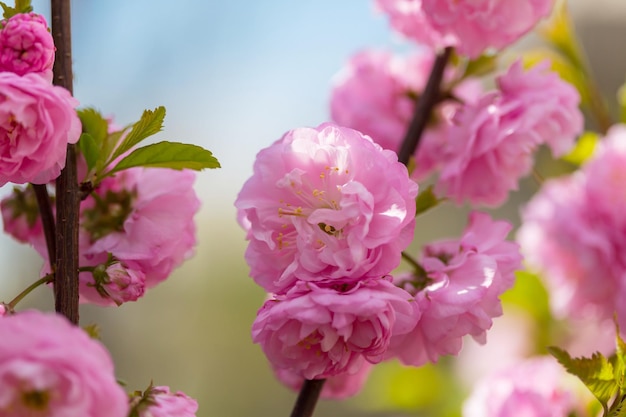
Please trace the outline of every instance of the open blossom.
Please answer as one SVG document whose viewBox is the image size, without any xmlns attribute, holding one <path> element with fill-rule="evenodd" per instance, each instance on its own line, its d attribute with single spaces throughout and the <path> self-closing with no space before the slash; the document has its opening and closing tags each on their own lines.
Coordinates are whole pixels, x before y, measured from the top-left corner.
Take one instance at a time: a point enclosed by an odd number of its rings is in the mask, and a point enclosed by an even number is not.
<svg viewBox="0 0 626 417">
<path fill-rule="evenodd" d="M 143 294 L 142 285 L 149 289 L 166 279 L 173 270 L 192 255 L 196 242 L 194 216 L 200 204 L 193 188 L 195 173 L 187 170 L 179 171 L 156 168 L 132 168 L 118 173 L 113 177 L 106 178 L 95 191 L 100 199 L 89 197 L 81 204 L 81 213 L 79 237 L 80 251 L 80 266 L 96 266 L 106 262 L 109 253 L 123 265 L 124 272 L 118 271 L 113 274 L 116 293 L 123 289 L 124 295 L 120 298 L 102 296 L 94 285 L 94 276 L 89 272 L 84 272 L 79 275 L 82 300 L 102 305 L 111 305 L 117 301 L 128 301 Z M 110 285 L 107 291 L 114 290 Z"/>
<path fill-rule="evenodd" d="M 426 85 L 434 60 L 434 54 L 430 51 L 425 50 L 405 56 L 396 55 L 386 51 L 367 50 L 354 55 L 335 80 L 330 102 L 331 116 L 336 123 L 358 130 L 367 135 L 384 148 L 397 152 L 410 123 L 414 116 L 416 101 Z M 461 105 L 458 101 L 447 100 L 439 104 L 422 138 L 416 155 L 418 176 L 423 176 L 435 167 L 439 154 L 449 116 Z M 477 80 L 464 80 L 457 85 L 452 92 L 457 99 L 466 102 L 471 102 L 483 91 Z M 446 72 L 446 79 L 453 80 L 454 70 Z"/>
<path fill-rule="evenodd" d="M 279 369 L 286 369 L 301 377 L 308 379 L 322 379 L 345 373 L 352 374 L 359 372 L 365 361 L 376 363 L 381 361 L 387 349 L 392 334 L 402 334 L 414 327 L 417 317 L 409 294 L 385 279 L 358 282 L 351 288 L 336 286 L 329 288 L 320 287 L 312 283 L 300 282 L 288 293 L 268 300 L 259 311 L 252 328 L 253 342 L 260 344 L 272 366 Z"/>
<path fill-rule="evenodd" d="M 48 82 L 52 82 L 52 71 L 55 55 L 55 48 L 53 38 L 48 28 L 46 20 L 43 16 L 33 13 L 19 13 L 6 20 L 2 21 L 2 27 L 0 31 L 0 71 L 12 72 L 21 75 L 32 73 L 40 75 Z"/>
<path fill-rule="evenodd" d="M 126 417 L 129 409 L 127 395 L 115 379 L 113 365 L 109 354 L 99 342 L 92 339 L 83 331 L 59 315 L 42 313 L 37 311 L 26 311 L 0 318 L 0 404 L 0 417 L 31 417 L 36 416 L 57 417 L 78 416 L 101 417 Z"/>
<path fill-rule="evenodd" d="M 548 16 L 552 8 L 553 0 L 498 0 L 490 1 L 448 0 L 377 0 L 377 5 L 389 15 L 392 27 L 410 39 L 437 49 L 449 46 L 455 47 L 459 52 L 475 59 L 488 49 L 501 49 L 513 43 L 533 28 L 540 19 Z"/>
<path fill-rule="evenodd" d="M 562 155 L 571 148 L 577 135 L 582 131 L 583 119 L 578 106 L 580 99 L 578 94 L 572 86 L 563 81 L 554 73 L 546 70 L 546 64 L 541 64 L 525 72 L 521 69 L 521 62 L 517 61 L 497 81 L 500 90 L 487 93 L 478 101 L 462 107 L 455 115 L 447 131 L 448 137 L 442 156 L 441 169 L 436 191 L 450 198 L 459 204 L 466 200 L 474 204 L 497 206 L 505 201 L 510 191 L 518 188 L 519 179 L 531 172 L 533 161 L 532 155 L 539 145 L 547 144 L 556 156 Z"/>
<path fill-rule="evenodd" d="M 343 373 L 327 378 L 321 392 L 320 397 L 324 399 L 334 399 L 339 400 L 351 397 L 359 393 L 363 387 L 374 365 L 366 361 L 355 374 Z M 275 375 L 281 382 L 295 391 L 299 391 L 304 383 L 305 379 L 290 369 L 282 368 L 274 368 Z"/>
<path fill-rule="evenodd" d="M 440 356 L 458 354 L 462 346 L 462 339 L 466 334 L 483 344 L 486 340 L 486 331 L 491 327 L 493 318 L 502 314 L 499 296 L 514 284 L 514 271 L 522 267 L 518 244 L 504 240 L 512 226 L 505 221 L 493 221 L 486 213 L 472 212 L 469 223 L 461 239 L 438 242 L 425 246 L 421 260 L 426 276 L 421 277 L 410 274 L 397 276 L 396 283 L 414 295 L 421 317 L 412 332 L 394 339 L 388 356 L 397 356 L 405 364 L 419 366 L 429 362 L 436 362 Z"/>
<path fill-rule="evenodd" d="M 329 280 L 338 283 L 353 283 L 367 277 L 386 275 L 399 264 L 402 250 L 408 246 L 413 236 L 417 184 L 409 179 L 406 167 L 398 162 L 395 152 L 382 149 L 369 138 L 354 130 L 330 124 L 323 124 L 316 128 L 299 128 L 287 133 L 278 141 L 258 154 L 254 167 L 254 174 L 245 184 L 236 201 L 240 224 L 246 229 L 249 242 L 246 257 L 253 279 L 269 292 L 285 292 L 298 280 L 312 281 Z"/>
<path fill-rule="evenodd" d="M 175 392 L 171 392 L 169 386 L 156 386 L 148 388 L 142 396 L 135 399 L 137 403 L 132 406 L 137 412 L 137 417 L 195 417 L 198 409 L 197 401 L 180 391 Z"/>
<path fill-rule="evenodd" d="M 67 144 L 77 142 L 81 132 L 81 125 L 75 110 L 77 102 L 66 89 L 51 85 L 40 77 L 33 74 L 27 74 L 23 76 L 8 72 L 0 72 L 0 186 L 10 182 L 21 184 L 28 182 L 39 184 L 47 183 L 58 176 L 65 165 L 65 160 Z"/>
<path fill-rule="evenodd" d="M 496 372 L 480 380 L 463 406 L 463 417 L 567 417 L 573 415 L 583 415 L 585 408 L 579 392 L 575 392 L 569 376 L 553 357 L 537 357 L 529 359 Z"/>
<path fill-rule="evenodd" d="M 626 309 L 622 301 L 626 293 L 626 200 L 623 191 L 626 175 L 626 126 L 618 125 L 611 128 L 592 158 L 577 172 L 571 175 L 547 181 L 522 211 L 522 225 L 517 236 L 530 266 L 540 271 L 549 288 L 552 307 L 557 314 L 583 317 L 591 313 L 609 321 L 615 312 L 622 330 L 626 325 Z"/>
</svg>

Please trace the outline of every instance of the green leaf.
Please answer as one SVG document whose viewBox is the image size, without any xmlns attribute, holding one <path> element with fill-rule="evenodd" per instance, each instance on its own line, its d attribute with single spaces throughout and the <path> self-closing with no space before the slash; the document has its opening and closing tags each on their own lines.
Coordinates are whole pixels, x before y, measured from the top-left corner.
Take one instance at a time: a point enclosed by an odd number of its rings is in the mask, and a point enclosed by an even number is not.
<svg viewBox="0 0 626 417">
<path fill-rule="evenodd" d="M 621 398 L 617 398 L 614 404 L 612 405 L 607 417 L 626 417 L 626 403 L 625 399 Z"/>
<path fill-rule="evenodd" d="M 591 358 L 573 358 L 565 351 L 556 347 L 549 347 L 548 350 L 566 369 L 570 373 L 578 377 L 600 402 L 606 414 L 608 410 L 608 403 L 618 390 L 617 384 L 615 380 L 614 367 L 608 359 L 598 352 L 594 353 Z"/>
<path fill-rule="evenodd" d="M 538 31 L 541 37 L 567 58 L 568 61 L 578 68 L 584 68 L 582 52 L 575 34 L 575 30 L 573 26 L 571 18 L 568 11 L 566 2 L 564 1 L 557 5 L 552 16 L 548 22 L 540 26 Z"/>
<path fill-rule="evenodd" d="M 433 186 L 431 185 L 424 190 L 419 193 L 416 199 L 416 216 L 421 214 L 438 205 L 443 199 L 437 198 L 433 191 Z"/>
<path fill-rule="evenodd" d="M 623 84 L 619 89 L 617 93 L 617 100 L 619 104 L 620 111 L 619 118 L 620 118 L 620 122 L 625 123 L 626 123 L 626 84 Z"/>
<path fill-rule="evenodd" d="M 161 131 L 162 129 L 166 111 L 164 106 L 160 106 L 153 111 L 147 110 L 144 111 L 139 121 L 133 124 L 131 130 L 114 152 L 112 160 L 126 152 L 145 139 Z"/>
<path fill-rule="evenodd" d="M 496 69 L 497 65 L 497 55 L 483 55 L 475 59 L 469 61 L 467 65 L 464 73 L 463 78 L 472 76 L 477 77 L 483 76 L 488 74 L 492 72 Z"/>
<path fill-rule="evenodd" d="M 91 339 L 99 340 L 101 339 L 100 334 L 100 329 L 98 325 L 94 323 L 92 324 L 86 325 L 81 328 L 88 334 Z"/>
<path fill-rule="evenodd" d="M 620 395 L 622 396 L 626 394 L 626 342 L 621 338 L 620 333 L 620 329 L 616 319 L 615 318 L 616 336 L 616 351 L 612 359 L 614 359 L 615 377 L 616 383 L 618 384 L 620 391 Z"/>
<path fill-rule="evenodd" d="M 206 150 L 199 146 L 180 143 L 163 141 L 136 149 L 124 158 L 113 168 L 104 175 L 109 175 L 122 170 L 134 167 L 156 167 L 176 169 L 178 170 L 185 169 L 201 170 L 207 168 L 219 168 L 220 164 L 210 151 Z"/>
<path fill-rule="evenodd" d="M 585 131 L 578 139 L 574 149 L 568 154 L 562 157 L 562 159 L 573 164 L 580 166 L 592 156 L 599 141 L 599 136 L 597 133 L 589 131 Z"/>
<path fill-rule="evenodd" d="M 84 157 L 87 163 L 88 171 L 91 171 L 96 165 L 99 154 L 99 148 L 96 142 L 92 136 L 88 133 L 83 132 L 80 137 L 78 143 L 78 147 L 80 151 Z"/>
<path fill-rule="evenodd" d="M 100 112 L 93 108 L 84 108 L 86 109 L 81 109 L 77 112 L 82 124 L 82 131 L 89 134 L 95 142 L 95 143 L 99 149 L 102 143 L 108 135 L 108 123 L 101 114 Z"/>
</svg>

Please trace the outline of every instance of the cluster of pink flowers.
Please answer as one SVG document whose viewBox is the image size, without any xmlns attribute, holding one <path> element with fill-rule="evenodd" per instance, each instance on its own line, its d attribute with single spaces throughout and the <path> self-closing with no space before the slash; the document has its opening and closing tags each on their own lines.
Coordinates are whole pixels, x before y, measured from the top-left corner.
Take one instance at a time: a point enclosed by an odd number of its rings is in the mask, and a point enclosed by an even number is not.
<svg viewBox="0 0 626 417">
<path fill-rule="evenodd" d="M 45 20 L 41 15 L 31 14 L 18 14 L 2 22 L 0 33 L 0 133 L 0 186 L 10 182 L 21 184 L 29 182 L 39 184 L 44 184 L 57 177 L 65 164 L 66 148 L 68 143 L 77 143 L 81 131 L 80 122 L 75 111 L 77 102 L 66 89 L 51 85 L 55 48 Z"/>
<path fill-rule="evenodd" d="M 623 189 L 626 178 L 626 125 L 616 125 L 608 132 L 591 159 L 578 171 L 573 174 L 547 181 L 522 211 L 522 224 L 517 236 L 530 267 L 539 270 L 550 290 L 552 305 L 556 314 L 572 316 L 598 315 L 602 318 L 611 319 L 615 311 L 622 330 L 626 327 L 626 309 L 622 300 L 626 293 L 626 198 Z"/>
<path fill-rule="evenodd" d="M 401 252 L 412 241 L 417 187 L 392 151 L 384 150 L 358 131 L 324 123 L 317 128 L 294 129 L 257 155 L 253 175 L 245 184 L 236 201 L 241 225 L 247 230 L 249 244 L 246 254 L 253 279 L 270 293 L 269 299 L 260 310 L 253 326 L 253 338 L 262 348 L 278 372 L 289 372 L 300 378 L 321 379 L 359 372 L 366 362 L 374 363 L 382 361 L 393 334 L 409 332 L 416 322 L 410 294 L 392 284 L 386 276 L 399 264 Z"/>
<path fill-rule="evenodd" d="M 24 311 L 17 314 L 0 317 L 0 400 L 0 416 L 13 417 L 54 416 L 127 417 L 129 408 L 127 395 L 115 379 L 113 365 L 109 354 L 100 343 L 92 339 L 81 329 L 73 325 L 62 316 L 34 311 Z"/>
<path fill-rule="evenodd" d="M 519 363 L 489 375 L 478 382 L 471 395 L 465 402 L 463 406 L 463 417 L 564 417 L 575 415 L 586 415 L 583 402 L 572 392 L 570 380 L 563 367 L 557 363 L 555 359 L 550 357 L 536 357 Z"/>
<path fill-rule="evenodd" d="M 501 49 L 513 43 L 533 28 L 540 19 L 548 16 L 553 6 L 553 0 L 509 0 L 479 1 L 437 0 L 376 0 L 377 6 L 389 16 L 392 27 L 404 36 L 421 44 L 427 45 L 434 49 L 438 49 L 450 46 L 456 48 L 459 52 L 472 58 L 476 58 L 489 49 Z"/>
<path fill-rule="evenodd" d="M 414 296 L 416 308 L 420 316 L 417 324 L 410 332 L 393 339 L 388 356 L 396 356 L 405 364 L 419 366 L 429 362 L 436 362 L 440 356 L 458 354 L 462 346 L 462 338 L 470 334 L 477 342 L 486 343 L 486 331 L 492 326 L 492 318 L 502 315 L 499 296 L 514 284 L 514 271 L 520 269 L 521 257 L 517 243 L 505 241 L 512 226 L 505 221 L 494 221 L 486 214 L 474 211 L 470 216 L 469 223 L 461 238 L 432 243 L 424 247 L 421 262 L 424 272 L 398 275 L 395 282 Z"/>
</svg>

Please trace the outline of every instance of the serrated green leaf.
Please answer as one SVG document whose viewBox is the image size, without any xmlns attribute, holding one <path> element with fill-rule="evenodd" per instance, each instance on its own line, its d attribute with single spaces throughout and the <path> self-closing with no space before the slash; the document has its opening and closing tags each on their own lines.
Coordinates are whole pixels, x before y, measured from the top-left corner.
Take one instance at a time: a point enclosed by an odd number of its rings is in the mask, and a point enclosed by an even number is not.
<svg viewBox="0 0 626 417">
<path fill-rule="evenodd" d="M 85 108 L 77 111 L 79 117 L 82 125 L 82 131 L 89 134 L 95 142 L 98 148 L 99 148 L 106 137 L 108 133 L 108 123 L 104 117 L 102 116 L 100 112 L 93 108 Z"/>
<path fill-rule="evenodd" d="M 83 132 L 80 137 L 78 143 L 78 147 L 81 153 L 84 157 L 87 164 L 88 171 L 91 171 L 96 165 L 99 154 L 99 148 L 96 142 L 92 136 L 88 133 Z"/>
<path fill-rule="evenodd" d="M 578 377 L 600 402 L 606 414 L 608 410 L 608 402 L 614 396 L 618 389 L 614 374 L 614 367 L 608 359 L 598 352 L 594 353 L 591 358 L 573 358 L 565 351 L 557 347 L 549 347 L 548 350 L 566 369 L 570 373 Z"/>
<path fill-rule="evenodd" d="M 592 156 L 600 139 L 597 133 L 589 131 L 585 131 L 578 139 L 574 148 L 570 153 L 562 157 L 562 159 L 576 165 L 581 165 Z"/>
<path fill-rule="evenodd" d="M 163 126 L 163 122 L 165 117 L 166 111 L 165 107 L 161 106 L 153 110 L 145 110 L 142 115 L 139 121 L 133 124 L 130 131 L 119 146 L 115 150 L 112 160 L 130 150 L 143 140 L 161 131 Z"/>
<path fill-rule="evenodd" d="M 496 69 L 497 65 L 497 55 L 483 55 L 475 59 L 469 61 L 467 65 L 464 73 L 463 78 L 468 77 L 478 77 L 486 75 L 492 72 Z"/>
<path fill-rule="evenodd" d="M 626 342 L 621 338 L 619 325 L 615 317 L 616 345 L 616 351 L 612 358 L 614 361 L 613 365 L 615 369 L 615 380 L 619 387 L 621 396 L 626 395 Z"/>
<path fill-rule="evenodd" d="M 615 402 L 612 406 L 609 412 L 607 417 L 626 417 L 626 402 L 624 398 L 617 398 Z"/>
<path fill-rule="evenodd" d="M 176 169 L 179 170 L 184 169 L 201 170 L 207 168 L 219 168 L 220 164 L 211 152 L 199 146 L 188 144 L 164 141 L 142 147 L 135 150 L 125 157 L 113 168 L 104 175 L 109 175 L 122 170 L 134 167 L 155 167 Z"/>
<path fill-rule="evenodd" d="M 113 159 L 112 155 L 114 151 L 118 145 L 121 139 L 127 132 L 127 128 L 126 128 L 107 135 L 101 144 L 100 156 L 99 157 L 96 166 L 96 173 L 99 174 L 111 163 Z"/>
<path fill-rule="evenodd" d="M 416 199 L 416 216 L 421 214 L 438 205 L 443 200 L 438 198 L 433 191 L 433 186 L 431 185 L 424 190 L 419 193 Z"/>
<path fill-rule="evenodd" d="M 18 12 L 19 13 L 28 13 L 33 11 L 33 7 L 31 5 L 31 0 L 16 0 L 15 3 L 15 8 Z"/>
</svg>

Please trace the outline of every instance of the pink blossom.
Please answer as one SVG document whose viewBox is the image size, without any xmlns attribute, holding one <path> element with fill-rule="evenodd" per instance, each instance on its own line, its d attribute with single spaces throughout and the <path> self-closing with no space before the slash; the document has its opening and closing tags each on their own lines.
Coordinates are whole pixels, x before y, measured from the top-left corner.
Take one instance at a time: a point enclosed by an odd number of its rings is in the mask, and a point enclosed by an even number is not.
<svg viewBox="0 0 626 417">
<path fill-rule="evenodd" d="M 463 406 L 463 417 L 565 417 L 584 412 L 584 407 L 578 393 L 574 392 L 565 370 L 552 357 L 536 357 L 519 363 L 494 373 L 479 381 L 470 397 L 466 400 Z"/>
<path fill-rule="evenodd" d="M 143 396 L 143 400 L 137 405 L 138 417 L 195 417 L 198 409 L 197 401 L 178 390 L 176 393 L 170 392 L 170 388 L 166 386 L 156 386 L 149 388 Z"/>
<path fill-rule="evenodd" d="M 22 189 L 15 187 L 12 193 L 0 202 L 0 208 L 5 232 L 21 243 L 29 243 L 33 245 L 41 245 L 41 249 L 45 249 L 45 238 L 35 194 L 32 187 L 27 187 Z"/>
<path fill-rule="evenodd" d="M 260 344 L 273 367 L 287 370 L 306 379 L 323 379 L 344 373 L 356 374 L 366 361 L 376 363 L 381 361 L 386 351 L 392 334 L 402 334 L 414 327 L 417 318 L 410 294 L 384 279 L 359 282 L 352 287 L 339 285 L 332 288 L 320 287 L 312 283 L 300 282 L 285 295 L 268 300 L 259 311 L 252 328 L 253 341 Z"/>
<path fill-rule="evenodd" d="M 98 201 L 90 196 L 81 205 L 81 214 L 79 238 L 80 250 L 80 266 L 96 266 L 107 262 L 109 254 L 123 265 L 124 274 L 115 273 L 113 281 L 105 287 L 107 292 L 111 292 L 108 297 L 99 292 L 92 273 L 83 271 L 80 275 L 82 301 L 103 305 L 135 300 L 143 294 L 144 287 L 151 288 L 167 278 L 173 270 L 192 255 L 196 242 L 194 216 L 200 204 L 193 188 L 195 173 L 187 170 L 181 171 L 156 168 L 132 168 L 105 179 L 95 191 L 99 197 Z"/>
<path fill-rule="evenodd" d="M 77 103 L 65 89 L 51 85 L 40 77 L 31 73 L 21 76 L 8 72 L 0 72 L 0 186 L 8 182 L 44 184 L 57 177 L 65 164 L 66 148 L 68 143 L 76 143 L 81 133 L 81 125 L 74 109 Z"/>
<path fill-rule="evenodd" d="M 501 49 L 513 43 L 533 28 L 540 19 L 548 16 L 553 5 L 553 0 L 482 0 L 478 1 L 458 0 L 377 0 L 377 6 L 389 15 L 392 27 L 410 39 L 437 49 L 449 46 L 455 47 L 459 52 L 472 58 L 476 58 L 490 48 Z"/>
<path fill-rule="evenodd" d="M 4 317 L 0 321 L 0 374 L 0 417 L 30 417 L 34 416 L 59 417 L 126 417 L 128 412 L 128 399 L 123 389 L 117 384 L 111 359 L 108 353 L 100 343 L 92 339 L 79 328 L 74 326 L 60 315 L 46 314 L 36 311 L 27 311 Z"/>
<path fill-rule="evenodd" d="M 253 175 L 244 185 L 235 203 L 240 223 L 247 231 L 248 247 L 245 255 L 254 280 L 269 292 L 284 292 L 298 280 L 312 281 L 331 280 L 338 282 L 355 282 L 367 276 L 384 276 L 399 264 L 401 251 L 412 241 L 413 233 L 417 184 L 409 179 L 406 167 L 399 163 L 394 152 L 382 149 L 369 138 L 354 130 L 330 124 L 323 124 L 316 128 L 299 128 L 287 133 L 278 141 L 258 154 Z"/>
<path fill-rule="evenodd" d="M 373 366 L 373 365 L 365 361 L 355 374 L 344 373 L 329 377 L 324 383 L 320 396 L 322 399 L 335 399 L 339 400 L 348 398 L 357 395 L 362 389 Z M 299 391 L 304 383 L 305 379 L 290 369 L 282 368 L 274 368 L 275 376 L 284 384 L 295 391 Z"/>
<path fill-rule="evenodd" d="M 626 177 L 626 126 L 619 125 L 611 128 L 593 158 L 577 172 L 571 175 L 547 181 L 522 211 L 523 223 L 517 236 L 530 267 L 538 270 L 549 288 L 552 307 L 557 314 L 584 317 L 592 314 L 601 319 L 611 319 L 616 310 L 621 328 L 626 327 L 626 313 L 622 297 L 626 295 L 626 213 L 623 209 L 626 205 L 623 193 L 616 191 L 623 188 Z"/>
<path fill-rule="evenodd" d="M 55 48 L 53 38 L 48 28 L 46 20 L 43 16 L 33 13 L 24 14 L 20 13 L 13 16 L 7 20 L 2 21 L 2 28 L 0 32 L 0 71 L 7 71 L 21 75 L 32 73 L 42 76 L 46 81 L 51 82 L 53 75 L 52 70 L 55 57 Z"/>
<path fill-rule="evenodd" d="M 418 366 L 428 362 L 436 362 L 440 356 L 458 354 L 462 346 L 462 337 L 469 334 L 478 342 L 485 343 L 487 330 L 491 327 L 493 318 L 502 314 L 499 296 L 514 284 L 514 270 L 522 268 L 518 244 L 504 240 L 512 226 L 504 221 L 494 221 L 485 213 L 473 212 L 470 216 L 469 223 L 461 238 L 457 240 L 442 241 L 428 245 L 424 248 L 421 262 L 426 274 L 425 278 L 411 274 L 400 276 L 396 279 L 397 283 L 415 296 L 421 316 L 415 328 L 408 334 L 393 339 L 389 356 L 398 356 L 403 363 Z"/>
<path fill-rule="evenodd" d="M 352 57 L 348 64 L 336 78 L 330 102 L 332 119 L 337 123 L 360 131 L 369 136 L 383 148 L 398 151 L 410 123 L 414 116 L 416 100 L 425 87 L 434 59 L 434 53 L 426 50 L 406 56 L 393 55 L 391 52 L 370 50 L 361 52 Z M 417 154 L 417 177 L 423 177 L 435 167 L 441 152 L 439 148 L 445 135 L 445 128 L 451 115 L 461 104 L 448 100 L 439 104 L 428 128 L 423 135 Z M 453 93 L 460 101 L 472 101 L 483 91 L 477 80 L 465 80 L 453 89 Z M 446 81 L 453 81 L 457 71 L 451 70 L 446 73 Z"/>
<path fill-rule="evenodd" d="M 2 303 L 0 303 L 0 317 L 3 317 L 9 314 L 10 311 L 6 304 Z"/>
<path fill-rule="evenodd" d="M 558 78 L 554 73 L 545 71 L 545 65 L 538 66 L 524 73 L 519 61 L 512 65 L 507 73 L 498 78 L 498 84 L 503 90 L 488 93 L 475 103 L 464 106 L 453 117 L 451 126 L 447 130 L 448 136 L 441 158 L 441 172 L 436 188 L 437 193 L 445 195 L 460 205 L 465 199 L 474 204 L 497 206 L 506 201 L 509 192 L 518 188 L 519 179 L 529 173 L 532 168 L 534 152 L 541 143 L 549 145 L 557 157 L 572 148 L 576 135 L 582 131 L 582 116 L 578 108 L 579 96 L 573 87 Z"/>
<path fill-rule="evenodd" d="M 120 263 L 116 262 L 106 268 L 104 275 L 105 279 L 100 288 L 104 289 L 104 294 L 118 305 L 130 301 L 135 301 L 141 297 L 145 291 L 145 274 L 141 271 L 131 269 L 126 267 Z"/>
</svg>

